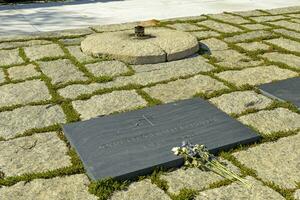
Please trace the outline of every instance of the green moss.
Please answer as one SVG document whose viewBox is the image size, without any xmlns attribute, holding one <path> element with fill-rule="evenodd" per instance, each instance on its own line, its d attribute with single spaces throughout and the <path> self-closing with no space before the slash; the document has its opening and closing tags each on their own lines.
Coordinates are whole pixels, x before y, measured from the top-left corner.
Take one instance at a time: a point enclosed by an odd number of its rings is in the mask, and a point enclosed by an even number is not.
<svg viewBox="0 0 300 200">
<path fill-rule="evenodd" d="M 182 189 L 181 189 L 178 195 L 170 194 L 170 198 L 173 200 L 195 200 L 193 199 L 197 196 L 195 195 L 198 195 L 198 191 L 192 189 L 184 188 Z"/>
<path fill-rule="evenodd" d="M 67 119 L 67 123 L 76 122 L 76 121 L 80 121 L 80 116 L 78 112 L 74 109 L 71 103 L 72 102 L 63 102 L 61 105 L 62 108 L 65 114 Z"/>
<path fill-rule="evenodd" d="M 208 188 L 206 189 L 211 189 L 218 188 L 224 186 L 226 186 L 234 182 L 233 180 L 227 179 L 222 179 L 224 180 L 220 180 L 220 181 L 209 184 Z"/>
<path fill-rule="evenodd" d="M 160 100 L 153 98 L 144 91 L 140 89 L 137 89 L 136 92 L 144 99 L 148 102 L 148 106 L 152 106 L 162 104 L 162 102 Z"/>
<path fill-rule="evenodd" d="M 151 183 L 155 184 L 158 187 L 164 191 L 167 191 L 169 187 L 167 183 L 167 181 L 161 179 L 160 177 L 163 173 L 163 172 L 167 171 L 166 169 L 162 168 L 158 168 L 154 170 L 150 177 Z"/>
</svg>

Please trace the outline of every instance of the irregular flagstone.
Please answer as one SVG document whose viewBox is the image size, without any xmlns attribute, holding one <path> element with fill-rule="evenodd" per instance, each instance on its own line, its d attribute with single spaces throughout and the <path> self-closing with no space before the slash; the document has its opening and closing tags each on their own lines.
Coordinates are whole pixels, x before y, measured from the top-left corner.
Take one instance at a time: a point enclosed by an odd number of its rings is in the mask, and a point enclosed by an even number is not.
<svg viewBox="0 0 300 200">
<path fill-rule="evenodd" d="M 0 66 L 10 65 L 19 64 L 23 63 L 24 62 L 22 58 L 19 55 L 19 51 L 18 49 L 14 49 L 12 50 L 0 50 Z"/>
<path fill-rule="evenodd" d="M 86 65 L 86 68 L 95 76 L 115 76 L 123 74 L 127 72 L 129 72 L 129 70 L 126 65 L 122 62 L 118 61 L 114 60 L 116 61 L 103 61 L 91 64 Z"/>
<path fill-rule="evenodd" d="M 274 29 L 273 32 L 281 34 L 285 36 L 294 38 L 299 39 L 300 39 L 300 34 L 299 32 L 291 31 L 284 29 Z"/>
<path fill-rule="evenodd" d="M 249 43 L 237 43 L 236 45 L 242 48 L 246 51 L 252 51 L 265 50 L 269 50 L 270 48 L 271 47 L 261 42 L 251 42 Z"/>
<path fill-rule="evenodd" d="M 2 69 L 0 69 L 0 83 L 2 83 L 6 81 L 5 76 L 5 75 Z"/>
<path fill-rule="evenodd" d="M 212 98 L 209 101 L 228 114 L 240 114 L 245 111 L 249 109 L 263 109 L 270 105 L 273 101 L 270 99 L 264 96 L 253 91 L 236 91 L 238 92 L 233 92 L 228 94 L 224 94 L 218 97 Z"/>
<path fill-rule="evenodd" d="M 266 10 L 267 12 L 272 14 L 274 15 L 281 14 L 292 13 L 296 12 L 300 12 L 300 6 L 294 6 L 290 7 L 278 8 L 267 10 Z"/>
<path fill-rule="evenodd" d="M 81 199 L 88 200 L 97 200 L 98 198 L 88 192 L 88 185 L 90 184 L 89 180 L 87 176 L 83 174 L 78 174 L 76 175 L 60 177 L 56 177 L 51 179 L 35 179 L 29 182 L 25 182 L 23 181 L 19 182 L 12 186 L 8 187 L 4 186 L 5 187 L 0 188 L 0 196 L 6 199 L 32 199 L 55 200 L 61 199 L 83 200 Z"/>
<path fill-rule="evenodd" d="M 203 59 L 198 59 L 196 58 L 192 60 L 183 60 L 165 63 L 149 65 L 142 65 L 140 71 L 147 70 L 147 66 L 149 71 L 139 72 L 132 76 L 128 76 L 120 77 L 116 78 L 115 82 L 119 84 L 133 84 L 146 85 L 163 81 L 169 80 L 173 78 L 179 78 L 183 76 L 191 75 L 196 74 L 200 72 L 205 72 L 210 71 L 215 68 L 210 64 L 206 63 Z M 189 62 L 192 61 L 191 63 L 185 65 L 185 63 Z M 136 67 L 135 69 L 140 67 Z"/>
<path fill-rule="evenodd" d="M 47 76 L 51 78 L 51 83 L 54 84 L 59 84 L 66 83 L 72 81 L 84 81 L 89 79 L 84 75 L 84 73 L 80 71 L 79 71 L 75 65 L 73 65 L 71 61 L 67 59 L 59 59 L 59 60 L 44 62 L 38 62 L 39 65 L 43 73 Z"/>
<path fill-rule="evenodd" d="M 131 110 L 135 109 L 139 107 L 143 107 L 147 105 L 147 102 L 133 90 L 129 90 L 131 91 L 114 91 L 110 93 L 101 95 L 98 95 L 94 96 L 87 100 L 81 100 L 73 101 L 72 104 L 76 111 L 80 114 L 80 118 L 84 120 L 85 120 L 96 117 L 102 115 L 107 115 L 116 112 Z"/>
<path fill-rule="evenodd" d="M 138 25 L 138 22 L 131 22 L 129 23 L 113 24 L 108 25 L 104 25 L 92 26 L 93 29 L 98 32 L 109 32 L 118 31 L 127 30 L 131 29 L 134 30 L 134 27 Z"/>
<path fill-rule="evenodd" d="M 284 64 L 288 65 L 288 66 L 296 69 L 300 69 L 300 57 L 296 56 L 292 54 L 285 54 L 276 52 L 272 52 L 270 53 L 266 53 L 261 56 L 261 57 L 265 58 L 270 61 L 275 62 L 283 63 Z"/>
<path fill-rule="evenodd" d="M 217 65 L 222 67 L 225 68 L 234 69 L 245 68 L 257 66 L 262 64 L 264 62 L 262 61 L 257 61 L 245 59 L 244 61 L 243 59 L 241 60 L 225 61 L 224 61 L 217 63 Z"/>
<path fill-rule="evenodd" d="M 276 66 L 270 65 L 272 66 L 263 66 L 244 69 L 237 71 L 239 70 L 233 70 L 221 72 L 216 74 L 216 76 L 220 78 L 230 82 L 237 85 L 237 86 L 241 86 L 247 84 L 252 85 L 256 85 L 266 83 L 277 80 L 281 80 L 297 76 L 299 75 L 297 73 L 286 69 L 282 69 Z"/>
<path fill-rule="evenodd" d="M 295 22 L 300 24 L 300 19 L 291 19 L 291 21 Z"/>
<path fill-rule="evenodd" d="M 210 51 L 227 50 L 229 48 L 227 44 L 228 43 L 226 43 L 221 40 L 214 38 L 208 38 L 210 39 L 202 40 L 200 42 L 200 49 L 207 50 L 205 51 Z"/>
<path fill-rule="evenodd" d="M 291 17 L 300 18 L 300 14 L 290 14 L 287 16 Z"/>
<path fill-rule="evenodd" d="M 300 200 L 300 189 L 296 190 L 296 192 L 294 194 L 294 196 L 295 200 Z"/>
<path fill-rule="evenodd" d="M 81 84 L 76 84 L 70 85 L 64 88 L 58 90 L 58 93 L 65 98 L 68 98 L 72 99 L 76 98 L 81 95 L 94 93 L 92 92 L 102 89 L 107 89 L 117 87 L 126 86 L 120 82 L 121 83 L 117 83 L 113 81 L 112 82 L 102 83 Z"/>
<path fill-rule="evenodd" d="M 296 52 L 300 52 L 300 43 L 289 39 L 281 38 L 275 38 L 277 39 L 265 40 L 265 42 L 266 42 L 277 46 L 287 50 Z"/>
<path fill-rule="evenodd" d="M 201 39 L 212 37 L 217 37 L 221 35 L 220 33 L 213 31 L 210 30 L 206 31 L 200 31 L 190 32 L 190 34 L 194 35 L 196 38 Z"/>
<path fill-rule="evenodd" d="M 193 77 L 186 79 L 181 79 L 165 84 L 159 84 L 149 88 L 144 88 L 143 90 L 151 96 L 164 102 L 170 102 L 182 99 L 186 99 L 189 98 L 198 93 L 205 93 L 209 94 L 215 91 L 217 91 L 223 89 L 230 89 L 222 83 L 208 76 L 201 75 L 197 75 Z"/>
<path fill-rule="evenodd" d="M 289 17 L 278 15 L 274 16 L 265 16 L 251 17 L 249 18 L 257 22 L 265 22 L 272 21 L 288 19 Z"/>
<path fill-rule="evenodd" d="M 267 14 L 258 10 L 253 10 L 249 11 L 245 11 L 233 12 L 235 14 L 246 17 L 256 16 L 260 16 L 267 15 Z"/>
<path fill-rule="evenodd" d="M 297 31 L 300 31 L 300 24 L 292 22 L 281 20 L 282 21 L 270 22 L 267 23 L 278 26 L 289 29 Z"/>
<path fill-rule="evenodd" d="M 243 24 L 245 25 L 241 25 L 241 26 L 250 30 L 260 30 L 269 29 L 272 27 L 260 24 Z"/>
<path fill-rule="evenodd" d="M 56 44 L 51 44 L 47 45 L 39 45 L 27 47 L 24 48 L 25 53 L 28 58 L 32 61 L 41 59 L 51 57 L 57 57 L 64 56 L 64 53 L 62 49 Z"/>
<path fill-rule="evenodd" d="M 273 33 L 269 31 L 261 30 L 257 30 L 259 31 L 253 31 L 245 33 L 244 33 L 230 37 L 225 38 L 224 41 L 229 42 L 235 43 L 238 42 L 242 42 L 250 40 L 261 39 L 269 38 L 269 37 L 273 36 Z"/>
<path fill-rule="evenodd" d="M 262 179 L 267 182 L 273 182 L 283 188 L 293 189 L 297 187 L 296 182 L 300 182 L 300 172 L 299 168 L 300 158 L 300 134 L 295 134 L 297 135 L 282 138 L 275 142 L 264 143 L 248 149 L 244 151 L 240 151 L 233 154 L 242 164 L 257 171 L 257 175 Z"/>
<path fill-rule="evenodd" d="M 239 117 L 238 120 L 245 124 L 250 125 L 256 128 L 262 133 L 268 135 L 268 134 L 272 134 L 273 132 L 286 131 L 295 130 L 299 128 L 300 128 L 300 115 L 289 110 L 284 108 L 277 108 L 273 110 L 271 110 L 259 111 L 259 112 L 246 115 Z"/>
<path fill-rule="evenodd" d="M 181 189 L 188 188 L 188 189 L 201 190 L 208 188 L 209 185 L 214 183 L 220 181 L 224 180 L 225 178 L 212 171 L 203 171 L 197 168 L 190 168 L 186 169 L 186 170 L 181 168 L 171 172 L 165 174 L 160 177 L 163 180 L 167 181 L 169 188 L 168 187 L 168 192 L 178 195 Z M 230 163 L 230 162 L 223 159 L 220 159 L 223 165 L 231 171 L 237 174 L 241 174 L 240 173 L 239 169 Z"/>
<path fill-rule="evenodd" d="M 0 112 L 0 117 L 1 121 L 0 128 L 0 137 L 7 139 L 12 138 L 17 135 L 23 133 L 27 130 L 34 128 L 41 128 L 49 126 L 60 123 L 66 123 L 65 116 L 62 109 L 58 106 L 46 105 L 40 106 L 27 106 L 15 109 L 11 111 Z"/>
<path fill-rule="evenodd" d="M 85 38 L 86 37 L 80 37 L 76 38 L 72 38 L 60 39 L 59 42 L 63 43 L 65 45 L 80 45 L 81 43 Z"/>
<path fill-rule="evenodd" d="M 36 45 L 50 44 L 52 43 L 51 41 L 43 40 L 29 40 L 31 41 L 17 42 L 6 42 L 0 43 L 0 49 L 9 49 L 13 48 L 24 47 Z"/>
<path fill-rule="evenodd" d="M 66 47 L 69 51 L 71 55 L 75 57 L 79 62 L 89 62 L 97 60 L 95 59 L 97 58 L 93 58 L 93 57 L 83 53 L 80 48 L 80 46 L 69 46 L 67 47 Z"/>
<path fill-rule="evenodd" d="M 222 13 L 221 14 L 217 14 L 207 15 L 211 18 L 226 22 L 229 22 L 235 24 L 240 24 L 249 23 L 250 21 L 238 16 Z"/>
<path fill-rule="evenodd" d="M 23 137 L 11 140 L 5 141 L 0 142 L 0 170 L 4 173 L 6 177 L 11 176 L 19 176 L 26 173 L 36 173 L 43 172 L 69 166 L 71 165 L 70 157 L 67 155 L 68 149 L 66 145 L 63 141 L 59 139 L 55 132 L 50 132 L 46 133 L 35 134 L 31 136 Z"/>
<path fill-rule="evenodd" d="M 237 27 L 227 24 L 218 22 L 211 20 L 205 20 L 207 21 L 198 22 L 197 24 L 205 26 L 213 30 L 214 30 L 225 33 L 229 33 L 242 32 L 243 30 Z"/>
<path fill-rule="evenodd" d="M 50 100 L 51 96 L 46 85 L 43 81 L 39 80 L 30 80 L 32 81 L 28 81 L 14 84 L 8 84 L 1 86 L 0 87 L 0 107 L 5 106 L 10 106 L 20 104 L 24 104 L 41 101 L 46 100 Z"/>
<path fill-rule="evenodd" d="M 114 192 L 110 200 L 139 200 L 143 199 L 152 200 L 171 200 L 171 198 L 162 190 L 156 186 L 157 185 L 152 184 L 150 180 L 144 180 L 142 181 L 131 183 L 128 189 L 124 191 L 118 191 Z"/>
<path fill-rule="evenodd" d="M 168 27 L 171 27 L 177 30 L 184 31 L 192 31 L 203 30 L 206 28 L 200 27 L 199 26 L 189 23 L 178 23 L 174 24 L 168 25 Z"/>
<path fill-rule="evenodd" d="M 209 61 L 207 59 L 201 56 L 195 56 L 184 59 L 170 62 L 161 63 L 157 64 L 134 65 L 131 66 L 135 72 L 139 73 L 143 72 L 158 71 L 159 74 L 160 70 L 170 70 L 170 71 L 172 74 L 171 70 L 176 71 L 180 69 L 180 68 L 184 68 L 188 70 L 189 68 L 193 68 L 196 66 L 202 66 L 202 70 L 204 70 L 205 71 L 214 69 L 215 68 L 211 65 L 207 63 Z"/>
<path fill-rule="evenodd" d="M 33 77 L 39 76 L 42 74 L 35 69 L 36 66 L 32 64 L 30 64 L 28 65 L 12 67 L 7 69 L 9 77 L 12 80 L 22 80 Z"/>
<path fill-rule="evenodd" d="M 248 189 L 247 187 L 238 182 L 237 181 L 229 185 L 225 186 L 200 192 L 199 195 L 194 199 L 197 200 L 220 200 L 218 199 L 227 200 L 235 199 L 252 200 L 261 200 L 270 199 L 282 200 L 286 199 L 277 192 L 266 186 L 265 186 L 260 182 L 251 177 L 246 177 L 248 183 L 252 185 L 252 187 Z"/>
</svg>

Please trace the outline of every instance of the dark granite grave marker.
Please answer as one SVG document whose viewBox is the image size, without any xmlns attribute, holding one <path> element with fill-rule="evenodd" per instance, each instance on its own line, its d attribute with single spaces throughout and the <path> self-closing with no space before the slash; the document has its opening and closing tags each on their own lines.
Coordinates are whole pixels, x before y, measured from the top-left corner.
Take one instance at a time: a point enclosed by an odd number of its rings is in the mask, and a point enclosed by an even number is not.
<svg viewBox="0 0 300 200">
<path fill-rule="evenodd" d="M 253 142 L 259 139 L 259 136 L 250 129 L 218 109 L 206 101 L 199 98 L 195 98 L 133 111 L 96 118 L 90 120 L 68 124 L 63 126 L 64 133 L 79 155 L 90 177 L 95 180 L 107 177 L 113 177 L 120 180 L 129 179 L 150 173 L 156 167 L 177 167 L 183 164 L 183 159 L 174 155 L 171 151 L 171 147 L 180 146 L 183 140 L 187 140 L 194 144 L 205 144 L 212 153 L 230 148 L 238 144 Z"/>
<path fill-rule="evenodd" d="M 292 78 L 284 80 L 271 83 L 264 84 L 259 86 L 261 92 L 267 96 L 271 97 L 271 98 L 283 101 L 289 101 L 295 105 L 300 109 L 300 77 L 295 77 L 297 78 Z"/>
</svg>

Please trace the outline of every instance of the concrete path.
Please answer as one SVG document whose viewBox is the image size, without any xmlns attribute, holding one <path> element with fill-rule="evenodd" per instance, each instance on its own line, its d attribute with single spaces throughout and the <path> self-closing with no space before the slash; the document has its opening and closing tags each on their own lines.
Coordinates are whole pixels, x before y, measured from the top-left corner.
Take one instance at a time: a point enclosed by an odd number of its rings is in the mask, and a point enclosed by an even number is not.
<svg viewBox="0 0 300 200">
<path fill-rule="evenodd" d="M 256 9 L 267 9 L 290 6 L 300 5 L 300 0 L 263 0 L 200 0 L 153 0 L 149 1 L 133 0 L 87 0 L 79 1 L 64 3 L 31 4 L 23 5 L 0 6 L 0 35 L 19 34 L 34 32 L 52 31 L 57 30 L 79 28 L 95 24 L 110 24 L 151 19 L 162 19 L 189 16 L 193 16 L 210 13 L 219 13 L 225 11 L 238 11 Z"/>
</svg>

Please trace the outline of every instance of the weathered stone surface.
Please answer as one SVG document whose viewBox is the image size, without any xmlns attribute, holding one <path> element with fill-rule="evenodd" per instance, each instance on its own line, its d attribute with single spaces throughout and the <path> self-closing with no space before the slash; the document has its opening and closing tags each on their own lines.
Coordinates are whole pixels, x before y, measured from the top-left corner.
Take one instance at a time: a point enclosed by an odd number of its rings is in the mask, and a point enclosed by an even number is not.
<svg viewBox="0 0 300 200">
<path fill-rule="evenodd" d="M 132 23 L 124 23 L 118 24 L 102 25 L 94 26 L 92 27 L 95 31 L 100 32 L 108 32 L 119 31 L 132 29 L 132 33 L 134 29 L 134 27 L 138 25 L 138 22 L 134 22 Z"/>
<path fill-rule="evenodd" d="M 65 98 L 68 98 L 73 99 L 81 95 L 86 94 L 90 94 L 97 90 L 104 89 L 109 89 L 109 88 L 125 86 L 126 85 L 121 82 L 117 83 L 113 81 L 111 82 L 104 83 L 100 83 L 82 84 L 76 84 L 70 85 L 64 88 L 58 90 L 58 93 Z"/>
<path fill-rule="evenodd" d="M 271 22 L 267 22 L 269 23 L 273 25 L 274 25 L 282 27 L 293 30 L 298 31 L 300 31 L 300 24 L 292 22 L 281 20 L 282 21 Z"/>
<path fill-rule="evenodd" d="M 215 68 L 210 64 L 206 63 L 200 56 L 192 58 L 182 60 L 164 63 L 159 64 L 155 64 L 143 65 L 134 67 L 134 70 L 139 72 L 132 76 L 120 77 L 116 78 L 115 82 L 119 84 L 133 84 L 146 85 L 152 83 L 157 83 L 157 82 L 169 80 L 173 78 L 178 78 L 183 76 L 192 75 L 201 72 L 205 72 L 210 71 Z"/>
<path fill-rule="evenodd" d="M 212 103 L 225 112 L 229 114 L 240 114 L 245 111 L 249 109 L 263 109 L 270 105 L 273 101 L 270 99 L 260 94 L 258 94 L 253 91 L 236 91 L 238 92 L 233 92 L 228 94 L 224 94 L 218 97 L 213 98 L 209 100 Z"/>
<path fill-rule="evenodd" d="M 208 38 L 210 39 L 202 40 L 200 42 L 200 49 L 202 49 L 208 51 L 212 51 L 225 50 L 229 48 L 227 44 L 228 43 L 226 43 L 221 40 L 214 38 Z"/>
<path fill-rule="evenodd" d="M 257 30 L 259 31 L 255 31 L 244 33 L 230 37 L 228 37 L 224 39 L 226 42 L 230 42 L 234 43 L 238 42 L 242 42 L 250 40 L 260 39 L 267 38 L 271 37 L 273 34 L 271 32 L 263 30 Z"/>
<path fill-rule="evenodd" d="M 229 88 L 222 83 L 208 76 L 201 75 L 197 75 L 193 77 L 186 79 L 181 79 L 165 84 L 159 84 L 152 87 L 143 89 L 143 90 L 151 96 L 164 102 L 170 102 L 182 99 L 186 99 L 189 98 L 198 93 L 204 93 L 208 94 L 222 89 L 227 89 Z"/>
<path fill-rule="evenodd" d="M 267 12 L 272 14 L 274 15 L 281 14 L 292 13 L 296 12 L 300 12 L 300 6 L 294 6 L 290 7 L 278 8 L 267 10 L 266 10 Z"/>
<path fill-rule="evenodd" d="M 250 21 L 238 16 L 222 13 L 221 14 L 217 14 L 207 15 L 214 19 L 220 20 L 221 21 L 228 22 L 236 24 L 240 24 L 249 23 Z"/>
<path fill-rule="evenodd" d="M 86 37 L 80 37 L 78 38 L 74 38 L 60 39 L 59 41 L 65 45 L 80 45 L 80 44 L 84 39 Z"/>
<path fill-rule="evenodd" d="M 72 64 L 70 60 L 64 59 L 60 59 L 58 60 L 46 62 L 39 62 L 40 67 L 43 73 L 47 76 L 51 78 L 51 83 L 54 84 L 59 84 L 66 83 L 72 81 L 83 81 L 87 80 L 87 77 L 85 77 L 84 73 L 80 71 Z"/>
<path fill-rule="evenodd" d="M 288 14 L 289 17 L 300 18 L 300 14 Z"/>
<path fill-rule="evenodd" d="M 41 128 L 53 125 L 59 123 L 65 123 L 65 117 L 61 107 L 57 106 L 47 105 L 43 105 L 41 106 L 27 106 L 15 109 L 16 110 L 1 112 L 0 115 L 1 122 L 0 127 L 0 137 L 7 139 L 12 138 L 17 135 L 23 133 L 27 130 L 34 128 Z"/>
<path fill-rule="evenodd" d="M 270 27 L 265 25 L 259 24 L 246 24 L 242 25 L 243 27 L 248 29 L 251 30 L 262 30 L 272 28 Z"/>
<path fill-rule="evenodd" d="M 195 16 L 179 17 L 168 19 L 164 19 L 160 21 L 165 22 L 169 22 L 178 21 L 182 22 L 194 20 L 192 21 L 200 21 L 205 20 L 208 18 L 205 16 L 201 15 L 199 16 Z"/>
<path fill-rule="evenodd" d="M 110 200 L 139 200 L 143 199 L 152 200 L 171 200 L 171 199 L 163 190 L 159 189 L 156 185 L 152 184 L 150 180 L 142 180 L 144 181 L 135 182 L 131 184 L 127 190 L 114 192 Z"/>
<path fill-rule="evenodd" d="M 275 45 L 287 50 L 295 52 L 300 52 L 300 43 L 289 39 L 281 38 L 275 38 L 277 39 L 266 40 L 265 42 Z"/>
<path fill-rule="evenodd" d="M 300 128 L 300 115 L 289 110 L 284 108 L 277 108 L 273 110 L 261 111 L 243 116 L 242 115 L 239 119 L 242 123 L 253 126 L 254 127 L 264 134 L 271 134 L 274 132 L 284 131 L 295 130 L 299 128 Z"/>
<path fill-rule="evenodd" d="M 55 200 L 61 199 L 83 200 L 81 199 L 88 200 L 97 200 L 98 198 L 88 192 L 88 186 L 90 182 L 89 181 L 87 176 L 83 174 L 78 174 L 76 175 L 60 177 L 56 177 L 51 179 L 35 179 L 31 181 L 26 183 L 23 181 L 19 182 L 12 186 L 8 187 L 4 187 L 0 188 L 0 196 L 6 199 L 32 199 Z"/>
<path fill-rule="evenodd" d="M 299 23 L 300 25 L 300 19 L 291 19 L 292 22 Z"/>
<path fill-rule="evenodd" d="M 294 192 L 294 197 L 296 200 L 300 200 L 300 189 L 299 189 L 297 190 L 296 190 L 295 194 Z"/>
<path fill-rule="evenodd" d="M 203 171 L 197 168 L 189 168 L 185 170 L 181 168 L 174 171 L 161 176 L 161 179 L 167 181 L 169 188 L 168 187 L 168 192 L 178 195 L 181 189 L 186 188 L 197 190 L 201 190 L 206 188 L 211 184 L 225 179 L 225 178 L 211 171 Z M 223 159 L 220 159 L 223 165 L 231 171 L 235 173 L 240 174 L 240 173 L 239 169 L 230 163 L 230 162 Z"/>
<path fill-rule="evenodd" d="M 300 34 L 299 32 L 291 31 L 284 29 L 274 29 L 273 31 L 276 33 L 282 34 L 284 36 L 290 37 L 298 39 L 300 39 Z"/>
<path fill-rule="evenodd" d="M 219 78 L 223 79 L 237 85 L 237 86 L 241 86 L 247 84 L 252 85 L 256 85 L 270 82 L 276 80 L 281 80 L 297 76 L 299 75 L 297 73 L 286 69 L 282 69 L 276 66 L 270 65 L 272 66 L 263 66 L 245 69 L 237 71 L 238 70 L 234 70 L 222 72 L 216 74 Z"/>
<path fill-rule="evenodd" d="M 249 18 L 257 22 L 265 22 L 272 21 L 281 20 L 281 19 L 283 20 L 288 18 L 289 17 L 279 15 L 275 16 L 265 16 L 251 17 Z"/>
<path fill-rule="evenodd" d="M 69 46 L 67 47 L 66 47 L 69 51 L 71 55 L 75 57 L 79 62 L 90 62 L 96 60 L 96 59 L 91 56 L 85 54 L 81 51 L 80 46 Z"/>
<path fill-rule="evenodd" d="M 249 189 L 237 181 L 227 186 L 223 186 L 218 188 L 213 189 L 204 191 L 199 193 L 195 200 L 203 200 L 201 199 L 210 200 L 215 200 L 219 199 L 226 200 L 236 199 L 251 200 L 262 200 L 269 199 L 284 200 L 285 198 L 275 191 L 268 187 L 263 185 L 262 183 L 251 177 L 246 177 L 248 183 L 252 185 L 253 186 Z"/>
<path fill-rule="evenodd" d="M 91 64 L 86 65 L 86 68 L 95 76 L 116 76 L 128 72 L 129 70 L 126 65 L 122 62 L 118 61 L 101 61 L 103 62 L 99 62 Z"/>
<path fill-rule="evenodd" d="M 199 22 L 196 24 L 202 25 L 214 30 L 225 33 L 229 33 L 242 32 L 243 30 L 237 27 L 227 24 L 218 22 L 211 20 L 207 20 L 205 21 Z"/>
<path fill-rule="evenodd" d="M 167 26 L 170 27 L 171 27 L 177 30 L 182 31 L 193 31 L 202 30 L 205 28 L 189 23 L 177 23 L 173 24 Z"/>
<path fill-rule="evenodd" d="M 272 52 L 270 53 L 266 53 L 261 56 L 266 59 L 273 62 L 277 62 L 285 64 L 291 67 L 296 69 L 300 69 L 300 57 L 296 56 L 292 54 L 285 54 L 276 52 Z"/>
<path fill-rule="evenodd" d="M 164 28 L 148 28 L 145 33 L 153 36 L 144 40 L 140 40 L 133 38 L 131 31 L 120 31 L 112 33 L 107 33 L 95 34 L 87 37 L 81 44 L 81 48 L 83 52 L 89 55 L 98 56 L 107 55 L 130 64 L 142 64 L 157 63 L 181 59 L 194 54 L 198 51 L 199 47 L 197 39 L 193 36 L 191 34 L 180 31 L 172 30 Z"/>
<path fill-rule="evenodd" d="M 32 81 L 28 81 L 14 84 L 8 84 L 1 86 L 0 87 L 0 107 L 3 106 L 10 106 L 20 104 L 25 104 L 33 102 L 39 102 L 37 101 L 47 100 L 51 99 L 51 95 L 49 94 L 48 89 L 44 82 L 39 80 L 30 80 Z"/>
<path fill-rule="evenodd" d="M 139 73 L 144 72 L 156 71 L 160 72 L 162 70 L 170 70 L 170 71 L 169 73 L 175 73 L 171 71 L 171 70 L 174 69 L 173 71 L 176 71 L 180 69 L 180 68 L 184 68 L 188 69 L 191 68 L 195 68 L 195 66 L 202 66 L 202 70 L 206 71 L 209 70 L 209 71 L 213 69 L 214 68 L 213 65 L 211 65 L 207 63 L 208 61 L 207 59 L 201 56 L 194 56 L 188 58 L 176 61 L 162 63 L 156 64 L 136 65 L 131 65 L 131 66 L 135 72 Z"/>
<path fill-rule="evenodd" d="M 36 66 L 32 64 L 28 64 L 30 65 L 20 66 L 12 67 L 7 69 L 9 76 L 9 78 L 12 80 L 22 80 L 33 77 L 34 77 L 42 75 L 35 69 Z"/>
<path fill-rule="evenodd" d="M 248 43 L 241 43 L 235 44 L 238 46 L 242 48 L 247 51 L 251 51 L 266 50 L 270 49 L 270 46 L 267 45 L 261 42 L 252 42 Z"/>
<path fill-rule="evenodd" d="M 0 49 L 8 49 L 13 48 L 24 47 L 36 45 L 51 44 L 52 42 L 45 40 L 29 40 L 31 41 L 17 42 L 6 42 L 0 43 Z"/>
<path fill-rule="evenodd" d="M 70 157 L 67 155 L 68 149 L 65 143 L 57 137 L 56 133 L 50 132 L 46 133 L 35 134 L 31 136 L 18 138 L 16 139 L 5 141 L 0 142 L 0 170 L 4 173 L 6 177 L 11 176 L 17 176 L 21 175 L 25 173 L 35 173 L 44 172 L 48 170 L 52 170 L 64 167 L 71 165 Z"/>
<path fill-rule="evenodd" d="M 194 35 L 196 38 L 201 39 L 212 37 L 216 37 L 220 36 L 220 33 L 213 31 L 210 30 L 206 31 L 202 31 L 190 32 L 190 34 Z"/>
<path fill-rule="evenodd" d="M 264 143 L 248 149 L 244 151 L 237 152 L 233 154 L 242 164 L 257 171 L 258 177 L 262 178 L 265 182 L 273 182 L 283 188 L 293 189 L 297 187 L 296 182 L 300 182 L 300 172 L 299 168 L 300 158 L 299 156 L 300 152 L 300 135 L 299 133 L 296 135 L 282 138 L 275 142 Z M 285 125 L 282 122 L 281 125 Z M 298 119 L 298 124 L 300 124 L 299 121 Z"/>
<path fill-rule="evenodd" d="M 50 57 L 55 57 L 64 56 L 64 53 L 62 49 L 56 44 L 51 44 L 47 45 L 39 45 L 27 47 L 24 48 L 25 53 L 27 57 L 31 60 L 37 60 Z"/>
<path fill-rule="evenodd" d="M 123 111 L 130 110 L 147 105 L 147 102 L 141 97 L 133 90 L 129 90 L 131 91 L 115 91 L 107 94 L 94 96 L 87 100 L 82 101 L 82 100 L 73 101 L 72 104 L 75 109 L 80 115 L 81 119 L 87 120 L 88 119 L 96 117 L 100 115 L 106 115 L 110 114 L 114 112 L 118 112 Z"/>
<path fill-rule="evenodd" d="M 233 12 L 235 14 L 246 17 L 256 16 L 260 16 L 267 15 L 267 14 L 258 10 L 253 10 L 249 11 L 245 11 Z"/>
<path fill-rule="evenodd" d="M 0 69 L 0 83 L 2 83 L 6 81 L 5 76 L 5 75 L 2 69 Z"/>
<path fill-rule="evenodd" d="M 11 65 L 16 64 L 20 64 L 24 62 L 22 58 L 19 56 L 19 52 L 18 49 L 14 49 L 12 50 L 0 50 L 0 66 Z"/>
</svg>

